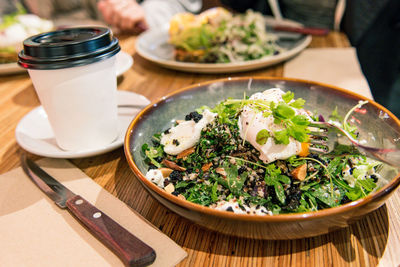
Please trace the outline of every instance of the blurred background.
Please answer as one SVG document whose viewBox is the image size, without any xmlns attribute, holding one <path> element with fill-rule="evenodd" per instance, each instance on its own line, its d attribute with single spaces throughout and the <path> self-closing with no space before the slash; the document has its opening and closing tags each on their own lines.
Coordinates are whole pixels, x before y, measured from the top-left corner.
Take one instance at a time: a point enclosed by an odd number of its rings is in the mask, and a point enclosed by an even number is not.
<svg viewBox="0 0 400 267">
<path fill-rule="evenodd" d="M 279 16 L 299 22 L 306 26 L 324 28 L 345 32 L 351 44 L 356 50 L 361 69 L 367 80 L 375 101 L 385 106 L 397 116 L 400 116 L 400 0 L 270 0 L 154 0 L 71 0 L 67 1 L 59 0 L 0 0 L 1 25 L 0 48 L 10 41 L 10 35 L 6 36 L 4 30 L 12 20 L 12 16 L 19 13 L 30 13 L 52 22 L 55 27 L 61 27 L 81 25 L 108 25 L 117 33 L 138 34 L 150 28 L 157 27 L 167 23 L 174 14 L 184 12 L 198 13 L 207 9 L 218 6 L 222 6 L 234 12 L 243 12 L 250 9 L 274 16 L 279 20 Z"/>
</svg>

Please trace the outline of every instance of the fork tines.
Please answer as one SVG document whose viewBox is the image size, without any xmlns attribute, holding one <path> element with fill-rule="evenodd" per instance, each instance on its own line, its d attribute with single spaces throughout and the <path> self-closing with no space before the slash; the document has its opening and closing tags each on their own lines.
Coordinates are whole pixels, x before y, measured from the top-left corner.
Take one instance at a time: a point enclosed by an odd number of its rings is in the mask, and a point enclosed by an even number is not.
<svg viewBox="0 0 400 267">
<path fill-rule="evenodd" d="M 311 146 L 309 148 L 309 152 L 314 153 L 320 154 L 324 154 L 329 153 L 329 148 L 327 146 L 323 145 L 318 145 L 318 147 L 312 146 L 316 144 L 311 143 Z"/>
<path fill-rule="evenodd" d="M 308 128 L 309 128 L 310 132 L 308 133 L 309 137 L 309 141 L 311 145 L 308 150 L 313 153 L 320 153 L 324 154 L 329 152 L 328 137 L 328 129 L 326 125 L 315 123 L 311 123 Z"/>
</svg>

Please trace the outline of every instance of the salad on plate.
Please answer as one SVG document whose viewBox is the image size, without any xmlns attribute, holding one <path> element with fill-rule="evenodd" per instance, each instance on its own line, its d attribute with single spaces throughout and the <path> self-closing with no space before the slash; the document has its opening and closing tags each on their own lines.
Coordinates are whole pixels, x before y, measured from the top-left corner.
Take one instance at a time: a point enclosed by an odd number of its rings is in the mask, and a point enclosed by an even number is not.
<svg viewBox="0 0 400 267">
<path fill-rule="evenodd" d="M 305 101 L 289 91 L 285 92 L 278 88 L 272 88 L 240 99 L 226 99 L 212 108 L 203 106 L 186 115 L 182 114 L 182 120 L 176 120 L 172 127 L 154 135 L 151 143 L 147 143 L 142 146 L 143 157 L 148 166 L 146 178 L 167 192 L 179 198 L 215 209 L 242 214 L 267 215 L 315 211 L 338 206 L 364 197 L 382 187 L 385 183 L 380 174 L 384 164 L 363 155 L 352 146 L 337 144 L 336 149 L 328 154 L 314 154 L 310 148 L 310 122 L 326 120 L 322 117 L 304 109 Z M 343 118 L 339 116 L 337 110 L 333 110 L 328 122 L 337 124 L 356 138 L 359 130 L 347 121 L 348 116 L 355 108 L 359 108 L 366 102 L 361 102 Z"/>
<path fill-rule="evenodd" d="M 20 6 L 17 12 L 4 16 L 0 20 L 0 64 L 11 63 L 16 63 L 18 59 L 18 52 L 22 49 L 23 45 L 23 41 L 27 38 L 33 35 L 52 30 L 54 26 L 52 22 L 48 20 L 43 19 L 33 14 L 26 14 L 26 11 Z"/>
<path fill-rule="evenodd" d="M 181 13 L 176 15 L 171 19 L 169 29 L 169 43 L 174 46 L 175 57 L 176 61 L 203 63 L 221 63 L 240 62 L 263 58 L 264 57 L 279 54 L 283 49 L 276 44 L 277 36 L 267 31 L 265 19 L 261 13 L 250 10 L 243 14 L 234 14 L 223 8 L 220 7 L 207 10 L 197 15 L 190 13 Z"/>
</svg>

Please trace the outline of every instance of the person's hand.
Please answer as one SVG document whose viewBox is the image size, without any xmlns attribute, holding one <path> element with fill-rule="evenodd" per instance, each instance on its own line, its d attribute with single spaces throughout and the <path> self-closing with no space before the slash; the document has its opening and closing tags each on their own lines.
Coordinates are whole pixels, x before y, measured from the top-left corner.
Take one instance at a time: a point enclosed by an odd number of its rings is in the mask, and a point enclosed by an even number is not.
<svg viewBox="0 0 400 267">
<path fill-rule="evenodd" d="M 97 5 L 99 10 L 102 14 L 105 21 L 112 26 L 116 27 L 122 31 L 138 34 L 148 29 L 144 11 L 140 5 L 134 0 L 100 0 Z"/>
</svg>

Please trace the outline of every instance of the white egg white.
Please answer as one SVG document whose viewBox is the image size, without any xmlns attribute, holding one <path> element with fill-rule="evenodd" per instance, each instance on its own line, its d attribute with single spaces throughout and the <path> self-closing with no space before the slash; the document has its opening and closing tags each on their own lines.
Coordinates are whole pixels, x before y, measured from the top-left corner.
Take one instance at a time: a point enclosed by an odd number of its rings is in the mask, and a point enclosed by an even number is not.
<svg viewBox="0 0 400 267">
<path fill-rule="evenodd" d="M 290 136 L 288 145 L 280 144 L 276 144 L 273 137 L 268 138 L 266 143 L 262 145 L 258 144 L 256 140 L 257 135 L 261 130 L 266 129 L 272 135 L 274 131 L 284 130 L 284 126 L 282 125 L 275 124 L 273 114 L 266 117 L 259 111 L 252 108 L 251 105 L 246 105 L 243 109 L 238 121 L 241 138 L 246 140 L 260 152 L 260 159 L 265 163 L 269 163 L 279 159 L 286 159 L 301 152 L 301 143 Z M 271 101 L 277 103 L 283 100 L 282 97 L 285 93 L 280 88 L 272 88 L 261 93 L 261 92 L 253 94 L 250 98 L 251 100 L 260 99 L 270 102 Z M 300 113 L 304 114 L 304 110 L 296 110 L 295 108 L 296 113 Z"/>
<path fill-rule="evenodd" d="M 173 155 L 177 155 L 183 151 L 197 144 L 200 138 L 201 130 L 214 120 L 214 119 L 217 114 L 212 112 L 208 110 L 204 110 L 202 119 L 196 123 L 194 120 L 184 121 L 173 127 L 169 129 L 168 133 L 163 133 L 161 139 L 161 144 L 164 145 L 164 151 L 168 154 Z"/>
</svg>

